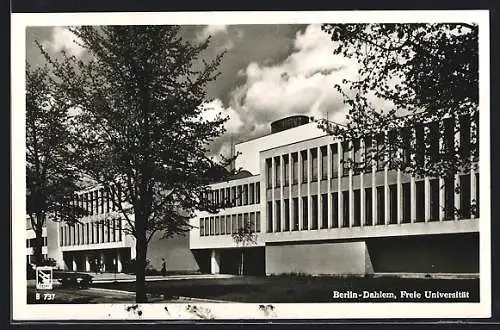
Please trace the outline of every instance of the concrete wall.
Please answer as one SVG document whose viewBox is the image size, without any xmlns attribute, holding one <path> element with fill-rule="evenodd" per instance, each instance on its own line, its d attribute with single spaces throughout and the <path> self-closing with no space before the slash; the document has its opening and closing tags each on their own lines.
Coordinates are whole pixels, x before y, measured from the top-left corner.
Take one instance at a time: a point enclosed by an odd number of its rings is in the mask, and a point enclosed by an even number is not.
<svg viewBox="0 0 500 330">
<path fill-rule="evenodd" d="M 355 241 L 353 242 L 324 243 L 289 244 L 277 245 L 266 245 L 266 274 L 298 273 L 317 274 L 365 274 L 369 268 L 366 264 L 366 246 L 364 241 Z"/>
<path fill-rule="evenodd" d="M 161 234 L 157 233 L 152 239 L 149 244 L 147 257 L 151 262 L 151 264 L 155 269 L 160 270 L 162 266 L 162 258 L 165 258 L 166 262 L 167 271 L 197 271 L 199 267 L 194 256 L 189 248 L 189 237 L 187 234 L 166 239 L 160 239 Z"/>
<path fill-rule="evenodd" d="M 245 142 L 240 143 L 235 145 L 235 152 L 241 152 L 241 155 L 235 160 L 235 167 L 240 169 L 240 167 L 249 171 L 253 174 L 257 174 L 260 172 L 259 157 L 259 153 L 260 151 L 273 148 L 287 144 L 318 137 L 325 135 L 325 132 L 318 128 L 317 123 L 313 122 L 308 124 L 303 125 L 272 134 L 267 135 Z"/>
</svg>

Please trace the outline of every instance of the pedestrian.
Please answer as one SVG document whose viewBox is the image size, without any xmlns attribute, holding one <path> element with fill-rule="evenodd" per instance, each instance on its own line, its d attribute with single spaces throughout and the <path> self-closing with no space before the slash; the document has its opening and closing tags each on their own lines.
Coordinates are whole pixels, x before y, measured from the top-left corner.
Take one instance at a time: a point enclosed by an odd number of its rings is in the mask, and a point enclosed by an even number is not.
<svg viewBox="0 0 500 330">
<path fill-rule="evenodd" d="M 166 276 L 166 262 L 164 258 L 162 258 L 162 263 L 161 274 L 162 276 Z"/>
</svg>

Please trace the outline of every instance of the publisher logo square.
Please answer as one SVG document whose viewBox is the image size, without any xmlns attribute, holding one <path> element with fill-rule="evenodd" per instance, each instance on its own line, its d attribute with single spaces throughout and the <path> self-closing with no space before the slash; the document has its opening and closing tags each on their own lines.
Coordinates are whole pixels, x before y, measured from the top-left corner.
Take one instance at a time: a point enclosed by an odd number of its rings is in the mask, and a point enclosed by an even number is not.
<svg viewBox="0 0 500 330">
<path fill-rule="evenodd" d="M 37 267 L 36 270 L 36 289 L 41 290 L 52 290 L 53 288 L 52 280 L 53 276 L 53 271 L 52 267 L 48 266 L 45 266 L 41 267 Z"/>
</svg>

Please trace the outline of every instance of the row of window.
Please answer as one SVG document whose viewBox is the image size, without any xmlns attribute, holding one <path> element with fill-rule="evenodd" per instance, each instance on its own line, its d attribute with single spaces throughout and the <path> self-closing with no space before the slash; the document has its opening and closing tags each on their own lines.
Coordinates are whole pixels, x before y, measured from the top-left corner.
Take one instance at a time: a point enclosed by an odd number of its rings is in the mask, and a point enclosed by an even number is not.
<svg viewBox="0 0 500 330">
<path fill-rule="evenodd" d="M 252 232 L 260 232 L 260 211 L 255 212 L 243 213 L 238 214 L 215 216 L 200 218 L 200 236 L 224 235 L 228 235 L 233 233 L 237 233 L 240 228 L 244 228 L 246 225 L 250 225 Z"/>
<path fill-rule="evenodd" d="M 36 238 L 31 238 L 33 239 L 27 239 L 26 242 L 26 246 L 27 248 L 32 247 L 34 247 L 36 242 Z M 47 237 L 43 237 L 43 246 L 46 246 L 47 244 Z"/>
<path fill-rule="evenodd" d="M 76 208 L 77 207 L 84 211 L 86 215 L 92 215 L 103 214 L 111 212 L 117 210 L 119 201 L 122 197 L 122 191 L 120 186 L 111 186 L 109 187 L 103 187 L 98 189 L 83 193 L 79 194 L 73 196 L 72 200 L 70 201 L 70 205 Z"/>
<path fill-rule="evenodd" d="M 278 156 L 266 159 L 266 168 L 267 188 L 286 186 L 299 183 L 299 173 L 302 183 L 308 182 L 308 171 L 310 171 L 310 181 L 317 181 L 319 177 L 323 180 L 328 179 L 328 149 L 330 147 L 331 177 L 347 176 L 351 168 L 354 174 L 371 172 L 374 167 L 378 171 L 383 171 L 386 165 L 393 170 L 398 164 L 410 164 L 413 155 L 415 164 L 423 166 L 425 161 L 435 163 L 450 153 L 455 153 L 457 149 L 461 159 L 468 159 L 474 154 L 477 158 L 478 146 L 477 136 L 471 143 L 471 127 L 473 122 L 477 133 L 478 116 L 472 120 L 467 116 L 463 116 L 456 125 L 454 118 L 447 118 L 441 122 L 434 122 L 412 128 L 404 128 L 390 131 L 385 135 L 370 136 L 328 145 L 292 153 L 288 155 Z M 457 129 L 460 133 L 460 139 L 455 143 L 455 135 Z M 360 146 L 364 141 L 364 149 Z M 299 162 L 302 166 L 299 171 Z"/>
<path fill-rule="evenodd" d="M 213 190 L 207 193 L 205 197 L 213 204 L 220 208 L 224 208 L 256 204 L 260 203 L 260 182 L 246 184 Z"/>
<path fill-rule="evenodd" d="M 371 188 L 364 188 L 364 210 L 361 209 L 361 189 L 353 190 L 353 198 L 351 199 L 348 191 L 335 192 L 328 194 L 315 195 L 299 197 L 288 199 L 267 202 L 267 232 L 294 231 L 301 230 L 349 227 L 350 215 L 350 203 L 353 202 L 353 209 L 352 226 L 361 226 L 361 212 L 364 212 L 364 225 L 378 225 L 385 224 L 386 219 L 385 198 L 389 198 L 387 214 L 389 224 L 398 224 L 398 216 L 397 185 L 389 185 L 388 195 L 383 186 L 377 186 L 373 192 Z M 444 212 L 444 220 L 453 220 L 455 216 L 459 219 L 469 219 L 473 215 L 479 218 L 479 174 L 475 174 L 477 196 L 473 196 L 474 192 L 471 191 L 471 175 L 459 175 L 459 205 L 455 205 L 455 183 L 453 179 L 444 179 L 444 185 L 440 188 L 439 179 L 430 179 L 429 184 L 429 221 L 440 221 L 441 208 Z M 425 222 L 425 193 L 424 181 L 415 181 L 415 222 Z M 411 190 L 410 183 L 404 183 L 401 187 L 401 223 L 411 223 Z M 444 207 L 440 208 L 439 201 L 440 189 L 444 189 Z M 299 203 L 301 203 L 302 213 L 302 224 L 299 224 Z M 331 212 L 332 224 L 328 224 L 328 213 Z M 331 197 L 331 211 L 328 207 L 328 197 Z M 282 206 L 284 219 L 282 229 Z M 341 212 L 339 212 L 339 197 L 341 205 Z"/>
<path fill-rule="evenodd" d="M 121 219 L 108 219 L 99 221 L 84 223 L 76 223 L 73 225 L 69 225 L 65 224 L 60 226 L 60 246 L 68 246 L 88 244 L 94 244 L 114 242 L 118 242 L 122 241 L 123 231 Z"/>
</svg>

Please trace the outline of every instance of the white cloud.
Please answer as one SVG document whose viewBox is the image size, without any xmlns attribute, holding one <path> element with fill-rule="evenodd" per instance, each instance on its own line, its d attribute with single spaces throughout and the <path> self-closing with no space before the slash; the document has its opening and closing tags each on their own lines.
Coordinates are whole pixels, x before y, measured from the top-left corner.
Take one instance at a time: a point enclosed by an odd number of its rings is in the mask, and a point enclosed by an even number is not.
<svg viewBox="0 0 500 330">
<path fill-rule="evenodd" d="M 256 128 L 261 127 L 267 127 L 271 121 L 293 114 L 306 114 L 315 118 L 326 117 L 327 112 L 330 119 L 344 120 L 344 106 L 341 95 L 334 88 L 335 83 L 341 83 L 343 78 L 352 79 L 357 75 L 357 67 L 355 63 L 341 56 L 334 56 L 332 42 L 327 34 L 322 32 L 319 25 L 311 25 L 303 32 L 297 32 L 292 53 L 281 63 L 273 64 L 266 64 L 250 63 L 244 72 L 247 79 L 246 83 L 234 91 L 232 107 L 241 114 L 244 121 L 252 122 Z"/>
<path fill-rule="evenodd" d="M 70 55 L 74 55 L 78 57 L 86 50 L 74 42 L 79 39 L 71 32 L 66 28 L 62 27 L 55 27 L 52 31 L 52 38 L 50 41 L 46 41 L 43 45 L 50 47 L 51 51 L 57 52 L 63 50 L 67 51 Z"/>
<path fill-rule="evenodd" d="M 197 33 L 196 37 L 198 41 L 202 41 L 206 40 L 209 36 L 214 36 L 218 34 L 227 34 L 227 26 L 225 25 L 206 25 L 201 31 Z"/>
</svg>

